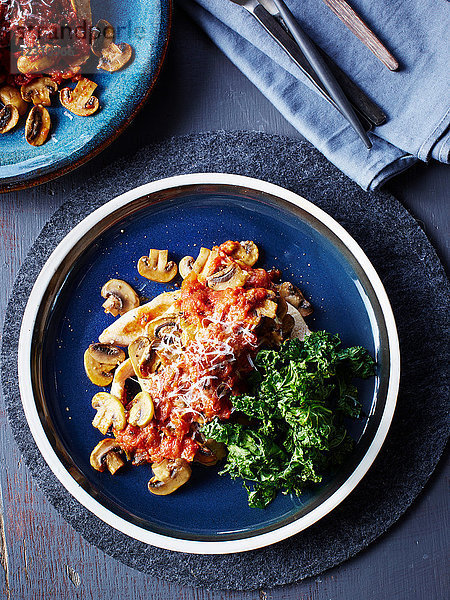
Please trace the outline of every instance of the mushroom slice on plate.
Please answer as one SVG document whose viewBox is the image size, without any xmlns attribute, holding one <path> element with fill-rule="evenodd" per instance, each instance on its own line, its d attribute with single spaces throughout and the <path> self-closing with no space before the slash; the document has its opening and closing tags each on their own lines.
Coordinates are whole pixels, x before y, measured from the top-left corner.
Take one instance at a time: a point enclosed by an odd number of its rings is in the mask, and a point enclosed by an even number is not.
<svg viewBox="0 0 450 600">
<path fill-rule="evenodd" d="M 288 306 L 287 308 L 287 303 L 283 297 L 282 296 L 278 296 L 276 300 L 277 302 L 277 307 L 276 316 L 281 320 L 283 319 L 287 312 Z"/>
<path fill-rule="evenodd" d="M 191 256 L 184 256 L 179 263 L 178 267 L 180 275 L 181 275 L 183 279 L 187 277 L 191 272 L 195 263 L 195 259 Z"/>
<path fill-rule="evenodd" d="M 130 60 L 132 56 L 132 47 L 126 43 L 114 44 L 116 43 L 110 43 L 109 45 L 103 48 L 97 67 L 108 72 L 115 72 L 123 68 Z"/>
<path fill-rule="evenodd" d="M 157 318 L 148 323 L 146 327 L 146 333 L 148 338 L 155 339 L 161 339 L 171 338 L 174 334 L 177 327 L 177 314 L 168 314 Z"/>
<path fill-rule="evenodd" d="M 132 406 L 129 412 L 128 421 L 132 426 L 144 427 L 150 422 L 154 415 L 154 404 L 151 395 L 147 392 L 144 391 L 137 394 L 133 400 Z"/>
<path fill-rule="evenodd" d="M 292 306 L 293 305 L 288 304 L 288 314 L 293 318 L 294 322 L 293 328 L 290 333 L 290 338 L 299 338 L 302 342 L 308 334 L 309 335 L 310 331 L 303 317 L 297 309 Z"/>
<path fill-rule="evenodd" d="M 111 279 L 102 287 L 101 294 L 106 300 L 102 305 L 106 313 L 110 313 L 115 317 L 119 315 L 122 316 L 127 312 L 139 306 L 139 297 L 130 285 L 123 280 L 115 279 Z"/>
<path fill-rule="evenodd" d="M 207 274 L 207 269 L 212 260 L 217 257 L 218 253 L 202 246 L 196 259 L 190 256 L 183 257 L 179 264 L 179 271 L 184 280 L 192 272 L 198 275 Z"/>
<path fill-rule="evenodd" d="M 130 359 L 137 377 L 142 378 L 148 378 L 150 374 L 155 373 L 161 364 L 161 360 L 157 351 L 157 345 L 147 337 L 141 336 L 131 343 L 128 349 Z"/>
<path fill-rule="evenodd" d="M 309 315 L 313 312 L 313 308 L 310 302 L 307 301 L 300 290 L 294 285 L 290 282 L 285 282 L 280 285 L 279 289 L 279 293 L 282 298 L 288 303 L 298 310 L 303 317 Z"/>
<path fill-rule="evenodd" d="M 212 439 L 208 439 L 201 445 L 195 456 L 195 461 L 205 466 L 214 466 L 219 461 L 226 457 L 226 448 L 224 444 L 216 441 Z"/>
<path fill-rule="evenodd" d="M 17 124 L 20 116 L 18 111 L 16 107 L 12 105 L 8 104 L 0 110 L 0 134 L 3 134 L 13 129 Z"/>
<path fill-rule="evenodd" d="M 238 260 L 249 266 L 253 266 L 257 262 L 259 255 L 259 251 L 257 245 L 252 241 L 241 241 L 234 249 L 230 256 L 234 259 Z"/>
<path fill-rule="evenodd" d="M 101 58 L 102 51 L 114 42 L 115 34 L 113 26 L 107 21 L 101 18 L 97 23 L 92 29 L 92 38 L 91 49 L 94 55 Z"/>
<path fill-rule="evenodd" d="M 5 105 L 10 105 L 15 107 L 18 111 L 20 116 L 25 115 L 28 109 L 28 105 L 22 98 L 19 90 L 11 85 L 4 85 L 0 87 L 0 102 Z"/>
<path fill-rule="evenodd" d="M 101 343 L 94 343 L 89 346 L 84 355 L 84 362 L 85 370 L 91 382 L 99 386 L 105 386 L 110 384 L 114 378 L 112 372 L 119 364 L 125 360 L 125 354 L 123 350 L 111 344 Z"/>
<path fill-rule="evenodd" d="M 207 263 L 210 256 L 211 252 L 212 251 L 207 248 L 203 247 L 201 247 L 199 253 L 199 254 L 193 265 L 192 269 L 195 273 L 200 274 L 203 270 Z"/>
<path fill-rule="evenodd" d="M 119 432 L 124 429 L 126 425 L 126 419 L 124 406 L 117 398 L 106 392 L 99 392 L 92 398 L 92 407 L 98 411 L 92 423 L 95 428 L 99 429 L 105 436 L 112 425 Z"/>
<path fill-rule="evenodd" d="M 176 263 L 172 261 L 168 261 L 168 250 L 163 250 L 151 249 L 148 256 L 142 256 L 138 262 L 138 270 L 139 274 L 148 279 L 157 282 L 165 283 L 170 281 L 177 275 L 177 267 Z"/>
<path fill-rule="evenodd" d="M 32 103 L 35 105 L 50 106 L 51 104 L 51 100 L 50 95 L 56 93 L 58 89 L 58 85 L 49 77 L 39 77 L 21 86 L 21 95 L 23 100 L 27 102 Z"/>
<path fill-rule="evenodd" d="M 236 264 L 232 264 L 227 266 L 219 272 L 215 273 L 207 278 L 207 286 L 215 290 L 222 290 L 228 288 L 232 288 L 243 287 L 249 276 L 248 272 L 243 270 Z"/>
<path fill-rule="evenodd" d="M 39 105 L 32 108 L 27 118 L 25 129 L 25 136 L 28 143 L 34 146 L 41 146 L 46 140 L 51 128 L 51 122 L 50 115 L 46 108 L 40 105 Z"/>
<path fill-rule="evenodd" d="M 17 58 L 17 67 L 20 72 L 26 75 L 30 75 L 45 72 L 57 62 L 60 51 L 60 47 L 49 44 L 44 44 L 42 45 L 38 43 L 35 47 L 26 49 L 22 55 Z"/>
<path fill-rule="evenodd" d="M 290 314 L 287 314 L 283 317 L 282 322 L 282 329 L 281 327 L 283 341 L 289 338 L 290 337 L 295 325 L 295 321 L 294 317 Z"/>
<path fill-rule="evenodd" d="M 125 401 L 126 397 L 126 381 L 131 378 L 135 376 L 135 372 L 130 358 L 128 358 L 118 366 L 114 373 L 114 377 L 112 383 L 110 392 L 113 396 L 121 401 Z"/>
<path fill-rule="evenodd" d="M 165 459 L 159 463 L 151 465 L 155 476 L 148 482 L 148 488 L 151 493 L 158 495 L 167 495 L 173 492 L 183 485 L 189 480 L 192 470 L 187 460 L 178 458 L 180 459 L 171 460 Z"/>
<path fill-rule="evenodd" d="M 71 112 L 79 116 L 89 116 L 96 112 L 99 107 L 99 100 L 93 94 L 98 85 L 86 78 L 81 78 L 78 82 L 74 90 L 67 88 L 63 88 L 60 92 L 60 100 L 62 105 Z"/>
<path fill-rule="evenodd" d="M 274 301 L 270 299 L 265 299 L 263 303 L 256 310 L 257 314 L 262 317 L 267 317 L 274 320 L 277 314 L 278 304 Z"/>
<path fill-rule="evenodd" d="M 128 63 L 132 56 L 132 49 L 130 45 L 125 43 L 117 44 L 114 43 L 115 33 L 113 26 L 105 20 L 101 18 L 92 31 L 93 37 L 91 45 L 92 52 L 99 58 L 98 68 L 110 72 L 114 72 L 120 70 Z"/>
<path fill-rule="evenodd" d="M 90 455 L 90 463 L 92 467 L 98 471 L 104 471 L 106 467 L 111 474 L 115 474 L 117 470 L 124 466 L 125 462 L 124 458 L 124 453 L 115 439 L 107 438 L 97 444 Z"/>
</svg>

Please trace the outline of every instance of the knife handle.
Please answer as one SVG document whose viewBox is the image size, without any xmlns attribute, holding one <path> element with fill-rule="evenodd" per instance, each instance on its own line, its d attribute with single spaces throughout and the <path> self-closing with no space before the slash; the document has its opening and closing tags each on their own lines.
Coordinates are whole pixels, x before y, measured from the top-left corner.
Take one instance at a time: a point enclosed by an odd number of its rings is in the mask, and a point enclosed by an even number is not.
<svg viewBox="0 0 450 600">
<path fill-rule="evenodd" d="M 330 8 L 347 27 L 388 69 L 394 71 L 399 68 L 399 64 L 393 55 L 387 49 L 374 33 L 370 29 L 349 4 L 344 0 L 323 0 L 326 5 Z"/>
<path fill-rule="evenodd" d="M 335 103 L 329 96 L 326 90 L 297 44 L 287 30 L 283 27 L 283 23 L 274 18 L 263 6 L 259 4 L 250 12 L 277 42 L 312 83 L 320 94 L 335 108 L 339 110 Z M 324 58 L 354 108 L 358 113 L 366 130 L 370 130 L 375 125 L 380 125 L 387 119 L 383 112 L 327 55 L 321 51 Z"/>
</svg>

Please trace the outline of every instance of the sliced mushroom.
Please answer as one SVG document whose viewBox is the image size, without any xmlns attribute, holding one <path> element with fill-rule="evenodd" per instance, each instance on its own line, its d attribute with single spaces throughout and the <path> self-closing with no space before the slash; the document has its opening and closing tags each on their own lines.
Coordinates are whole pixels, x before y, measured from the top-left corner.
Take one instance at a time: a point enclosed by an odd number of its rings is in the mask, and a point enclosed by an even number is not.
<svg viewBox="0 0 450 600">
<path fill-rule="evenodd" d="M 108 72 L 115 72 L 123 68 L 130 60 L 132 56 L 132 47 L 126 43 L 114 44 L 116 43 L 110 43 L 109 45 L 103 48 L 97 67 Z"/>
<path fill-rule="evenodd" d="M 167 495 L 173 492 L 186 483 L 189 479 L 191 475 L 191 468 L 188 462 L 184 459 L 179 459 L 171 460 L 165 459 L 159 463 L 151 465 L 155 476 L 148 482 L 148 488 L 151 493 L 158 495 Z"/>
<path fill-rule="evenodd" d="M 25 102 L 29 102 L 35 105 L 50 106 L 51 104 L 51 100 L 50 95 L 56 93 L 58 89 L 58 85 L 49 77 L 40 77 L 33 80 L 26 84 L 21 86 L 21 94 L 22 98 Z"/>
<path fill-rule="evenodd" d="M 123 402 L 125 401 L 126 397 L 126 383 L 127 379 L 135 376 L 135 372 L 130 357 L 124 361 L 116 368 L 113 379 L 110 392 L 113 396 Z"/>
<path fill-rule="evenodd" d="M 149 322 L 146 328 L 147 337 L 154 339 L 164 339 L 172 337 L 174 333 L 178 326 L 177 323 L 177 314 L 170 314 L 168 315 L 164 315 L 153 320 Z"/>
<path fill-rule="evenodd" d="M 212 439 L 208 439 L 201 445 L 195 456 L 195 461 L 205 466 L 213 466 L 225 457 L 227 452 L 225 445 Z"/>
<path fill-rule="evenodd" d="M 277 330 L 277 325 L 274 319 L 267 316 L 260 316 L 260 319 L 255 330 L 257 334 L 258 338 L 258 345 L 264 347 L 273 347 L 274 344 L 278 346 L 281 341 L 281 334 Z"/>
<path fill-rule="evenodd" d="M 283 317 L 282 324 L 282 336 L 283 340 L 285 340 L 289 338 L 293 330 L 295 323 L 295 321 L 292 315 L 288 314 L 287 314 Z"/>
<path fill-rule="evenodd" d="M 84 355 L 84 364 L 86 372 L 91 382 L 99 386 L 105 386 L 110 384 L 113 380 L 113 375 L 111 372 L 121 363 L 125 360 L 125 352 L 111 344 L 99 343 L 94 343 L 89 346 Z"/>
<path fill-rule="evenodd" d="M 46 140 L 51 128 L 51 122 L 50 115 L 47 109 L 39 105 L 33 107 L 28 115 L 25 127 L 25 136 L 28 143 L 34 146 L 41 146 Z"/>
<path fill-rule="evenodd" d="M 205 267 L 209 259 L 211 252 L 208 248 L 201 247 L 198 256 L 193 265 L 192 269 L 195 273 L 200 274 Z"/>
<path fill-rule="evenodd" d="M 217 458 L 218 460 L 222 460 L 226 457 L 227 453 L 226 445 L 213 439 L 207 439 L 205 443 L 205 446 L 209 448 L 214 454 Z"/>
<path fill-rule="evenodd" d="M 14 107 L 18 110 L 20 116 L 22 116 L 26 113 L 28 109 L 28 105 L 22 98 L 20 93 L 18 89 L 10 85 L 4 85 L 0 87 L 0 102 L 5 105 L 10 105 Z"/>
<path fill-rule="evenodd" d="M 154 415 L 154 406 L 152 398 L 148 392 L 142 391 L 136 395 L 129 413 L 128 420 L 129 424 L 140 427 L 144 427 L 150 422 Z"/>
<path fill-rule="evenodd" d="M 252 241 L 241 241 L 239 244 L 231 254 L 232 258 L 240 261 L 249 266 L 253 266 L 257 262 L 259 255 L 259 251 L 257 245 Z"/>
<path fill-rule="evenodd" d="M 125 429 L 126 423 L 126 419 L 124 406 L 117 398 L 106 392 L 99 392 L 92 398 L 92 407 L 98 411 L 92 423 L 94 427 L 98 429 L 105 435 L 112 425 L 118 431 Z"/>
<path fill-rule="evenodd" d="M 125 354 L 123 350 L 114 346 L 110 344 L 96 343 L 91 344 L 88 350 L 92 358 L 102 364 L 109 366 L 116 366 L 125 359 Z"/>
<path fill-rule="evenodd" d="M 139 378 L 148 378 L 150 374 L 155 373 L 161 364 L 161 359 L 158 353 L 156 344 L 147 337 L 141 336 L 132 342 L 128 348 L 129 356 L 136 374 Z"/>
<path fill-rule="evenodd" d="M 107 468 L 111 474 L 115 474 L 117 470 L 124 466 L 125 460 L 123 459 L 124 453 L 115 439 L 107 438 L 97 444 L 90 455 L 90 464 L 95 470 L 103 472 Z"/>
<path fill-rule="evenodd" d="M 115 33 L 113 26 L 105 20 L 101 19 L 92 30 L 93 36 L 91 47 L 92 51 L 99 59 L 98 68 L 110 72 L 114 72 L 123 68 L 129 61 L 132 55 L 132 49 L 130 45 L 125 43 L 117 44 L 114 43 Z"/>
<path fill-rule="evenodd" d="M 266 298 L 262 304 L 256 309 L 257 314 L 262 317 L 267 317 L 271 319 L 275 319 L 277 313 L 278 305 L 276 301 Z"/>
<path fill-rule="evenodd" d="M 191 256 L 185 256 L 179 263 L 178 268 L 179 272 L 183 279 L 187 277 L 192 271 L 195 263 L 195 259 Z"/>
<path fill-rule="evenodd" d="M 42 73 L 51 67 L 57 60 L 59 51 L 56 46 L 53 46 L 49 44 L 26 49 L 26 54 L 24 54 L 17 59 L 17 67 L 20 72 L 27 75 L 31 74 Z"/>
<path fill-rule="evenodd" d="M 111 279 L 102 287 L 101 294 L 106 300 L 102 305 L 106 313 L 110 313 L 115 317 L 119 315 L 122 316 L 127 312 L 139 306 L 139 297 L 130 285 L 124 281 L 117 279 Z"/>
<path fill-rule="evenodd" d="M 307 335 L 309 335 L 310 331 L 303 317 L 297 309 L 292 306 L 293 305 L 288 304 L 288 313 L 294 320 L 294 326 L 290 334 L 290 338 L 299 338 L 301 341 L 304 340 Z"/>
<path fill-rule="evenodd" d="M 302 316 L 308 316 L 313 312 L 313 308 L 311 304 L 305 298 L 300 290 L 290 282 L 285 282 L 280 285 L 279 292 L 280 296 L 288 303 L 297 308 Z"/>
<path fill-rule="evenodd" d="M 236 264 L 231 264 L 220 271 L 206 278 L 208 287 L 218 290 L 222 290 L 228 288 L 232 288 L 243 287 L 249 276 L 248 272 L 244 271 Z"/>
<path fill-rule="evenodd" d="M 89 116 L 96 112 L 99 107 L 99 102 L 97 97 L 93 96 L 93 93 L 97 87 L 95 83 L 86 78 L 82 78 L 78 82 L 74 90 L 67 88 L 63 88 L 60 92 L 60 100 L 62 105 L 71 112 L 79 116 Z"/>
<path fill-rule="evenodd" d="M 18 111 L 16 107 L 8 104 L 0 110 L 0 134 L 4 134 L 14 128 L 17 124 L 20 116 Z"/>
<path fill-rule="evenodd" d="M 91 48 L 94 55 L 101 58 L 102 51 L 114 42 L 115 34 L 114 28 L 110 23 L 103 19 L 102 19 L 97 22 L 96 26 L 92 28 L 92 39 Z"/>
<path fill-rule="evenodd" d="M 277 299 L 277 316 L 279 319 L 283 319 L 287 312 L 287 303 L 283 297 L 279 296 Z"/>
<path fill-rule="evenodd" d="M 151 249 L 148 256 L 142 256 L 138 262 L 138 270 L 139 274 L 148 279 L 154 281 L 164 283 L 171 281 L 177 275 L 177 266 L 175 262 L 171 261 L 168 262 L 168 250 L 163 250 Z"/>
</svg>

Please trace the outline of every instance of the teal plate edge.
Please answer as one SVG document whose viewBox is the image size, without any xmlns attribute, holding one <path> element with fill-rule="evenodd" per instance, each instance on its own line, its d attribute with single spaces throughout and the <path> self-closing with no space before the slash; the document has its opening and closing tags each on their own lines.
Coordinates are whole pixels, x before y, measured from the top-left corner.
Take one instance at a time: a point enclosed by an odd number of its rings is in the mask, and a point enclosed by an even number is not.
<svg viewBox="0 0 450 600">
<path fill-rule="evenodd" d="M 143 107 L 151 93 L 161 70 L 168 49 L 173 9 L 173 0 L 143 0 L 125 5 L 117 0 L 110 0 L 110 4 L 100 8 L 93 3 L 93 23 L 99 18 L 107 18 L 113 23 L 121 22 L 124 33 L 119 41 L 130 41 L 134 52 L 132 61 L 129 66 L 117 73 L 109 74 L 96 71 L 92 78 L 98 85 L 98 93 L 102 109 L 91 117 L 84 118 L 71 115 L 61 106 L 51 106 L 52 134 L 43 146 L 35 148 L 28 145 L 23 135 L 24 123 L 22 119 L 15 131 L 3 135 L 1 140 L 3 147 L 0 156 L 0 193 L 18 190 L 42 184 L 74 170 L 100 153 L 120 135 Z"/>
</svg>

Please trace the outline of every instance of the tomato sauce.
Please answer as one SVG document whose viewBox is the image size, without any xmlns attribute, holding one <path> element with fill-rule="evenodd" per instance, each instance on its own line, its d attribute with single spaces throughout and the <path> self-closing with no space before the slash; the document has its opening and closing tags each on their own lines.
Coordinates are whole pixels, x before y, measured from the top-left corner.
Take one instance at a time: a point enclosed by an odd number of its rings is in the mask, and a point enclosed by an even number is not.
<svg viewBox="0 0 450 600">
<path fill-rule="evenodd" d="M 46 54 L 54 57 L 54 64 L 45 70 L 58 84 L 64 79 L 74 78 L 77 69 L 70 66 L 84 62 L 84 57 L 89 55 L 89 48 L 90 24 L 86 23 L 79 19 L 69 0 L 0 0 L 0 65 L 5 73 L 8 69 L 7 61 L 11 64 L 10 53 L 16 61 L 22 54 L 28 58 L 30 62 L 34 62 Z M 9 82 L 18 85 L 23 85 L 40 74 L 36 73 L 31 75 L 24 75 L 13 71 L 9 77 Z"/>
<path fill-rule="evenodd" d="M 246 391 L 245 375 L 253 369 L 253 360 L 258 349 L 258 340 L 254 330 L 259 321 L 258 310 L 272 293 L 271 288 L 272 276 L 263 269 L 249 269 L 250 275 L 245 287 L 213 290 L 193 276 L 184 279 L 179 300 L 175 305 L 183 332 L 178 346 L 173 340 L 167 350 L 167 361 L 163 368 L 145 380 L 145 388 L 152 396 L 155 408 L 155 416 L 148 426 L 141 428 L 129 425 L 122 431 L 114 431 L 116 438 L 122 448 L 134 458 L 134 462 L 159 462 L 165 458 L 174 459 L 180 457 L 192 462 L 199 448 L 197 428 L 217 416 L 222 420 L 230 418 L 232 411 L 231 396 Z M 215 270 L 220 267 L 221 257 L 211 268 Z"/>
</svg>

